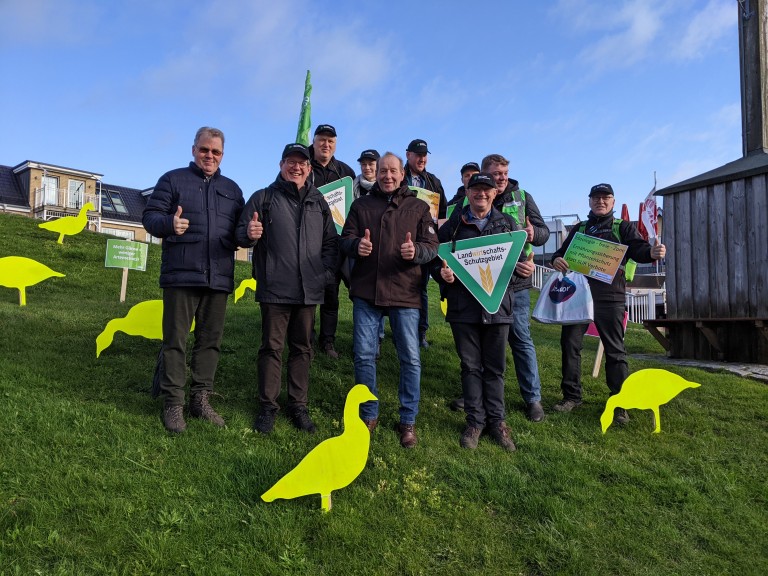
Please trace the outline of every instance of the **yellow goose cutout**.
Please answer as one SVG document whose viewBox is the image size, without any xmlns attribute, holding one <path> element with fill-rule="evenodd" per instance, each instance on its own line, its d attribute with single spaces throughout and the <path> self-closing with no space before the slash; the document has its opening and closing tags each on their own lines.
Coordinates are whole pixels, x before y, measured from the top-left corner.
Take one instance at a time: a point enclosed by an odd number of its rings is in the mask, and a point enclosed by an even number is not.
<svg viewBox="0 0 768 576">
<path fill-rule="evenodd" d="M 87 224 L 87 212 L 96 210 L 94 204 L 88 201 L 80 210 L 78 216 L 66 216 L 39 224 L 39 228 L 59 233 L 59 237 L 56 243 L 63 244 L 64 235 L 75 235 L 81 232 Z"/>
<path fill-rule="evenodd" d="M 653 433 L 659 433 L 661 429 L 659 407 L 676 397 L 679 393 L 688 388 L 697 388 L 701 384 L 688 381 L 678 375 L 662 369 L 644 369 L 631 374 L 625 381 L 619 394 L 609 397 L 605 410 L 600 418 L 603 434 L 608 429 L 613 419 L 614 408 L 619 407 L 626 409 L 641 409 L 653 411 L 655 428 Z"/>
<path fill-rule="evenodd" d="M 0 285 L 11 288 L 15 288 L 19 290 L 20 306 L 26 306 L 26 294 L 25 289 L 51 277 L 64 277 L 65 275 L 55 271 L 35 260 L 24 257 L 14 256 L 0 257 Z"/>
<path fill-rule="evenodd" d="M 344 431 L 341 435 L 325 440 L 308 453 L 297 466 L 290 471 L 260 497 L 266 502 L 271 502 L 277 499 L 290 499 L 311 494 L 320 494 L 322 511 L 327 512 L 331 507 L 331 491 L 347 487 L 363 470 L 367 460 L 370 444 L 370 432 L 359 416 L 359 406 L 364 402 L 377 399 L 364 384 L 357 384 L 349 392 L 345 403 L 343 419 Z"/>
<path fill-rule="evenodd" d="M 109 321 L 103 331 L 96 338 L 96 357 L 98 358 L 101 352 L 112 344 L 115 332 L 121 331 L 131 336 L 141 336 L 148 339 L 162 339 L 163 300 L 147 300 L 134 305 L 124 317 L 116 318 Z M 193 321 L 191 330 L 194 330 L 194 319 Z"/>
<path fill-rule="evenodd" d="M 234 301 L 236 304 L 238 300 L 244 296 L 246 289 L 252 289 L 255 293 L 257 284 L 255 277 L 248 279 L 244 279 L 235 290 L 234 295 Z"/>
</svg>

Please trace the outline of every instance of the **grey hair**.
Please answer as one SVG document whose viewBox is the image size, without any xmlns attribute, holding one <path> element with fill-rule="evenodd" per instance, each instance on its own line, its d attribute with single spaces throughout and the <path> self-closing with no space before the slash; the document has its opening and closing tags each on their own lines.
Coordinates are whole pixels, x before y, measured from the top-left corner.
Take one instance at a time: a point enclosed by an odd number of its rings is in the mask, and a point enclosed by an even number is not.
<svg viewBox="0 0 768 576">
<path fill-rule="evenodd" d="M 380 161 L 387 157 L 393 157 L 398 161 L 400 169 L 402 172 L 404 169 L 404 163 L 403 159 L 399 156 L 393 153 L 394 152 L 387 151 L 382 155 L 377 163 L 377 166 L 382 162 Z"/>
<path fill-rule="evenodd" d="M 225 139 L 223 132 L 221 130 L 214 128 L 205 126 L 200 128 L 199 128 L 195 135 L 194 144 L 196 146 L 202 137 L 215 138 L 220 138 L 223 146 Z"/>
</svg>

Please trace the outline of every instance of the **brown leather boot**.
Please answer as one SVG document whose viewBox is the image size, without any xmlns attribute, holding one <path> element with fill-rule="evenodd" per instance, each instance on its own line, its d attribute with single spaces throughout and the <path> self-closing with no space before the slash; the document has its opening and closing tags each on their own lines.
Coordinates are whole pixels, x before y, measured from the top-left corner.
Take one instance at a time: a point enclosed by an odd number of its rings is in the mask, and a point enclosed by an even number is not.
<svg viewBox="0 0 768 576">
<path fill-rule="evenodd" d="M 407 448 L 414 448 L 417 443 L 417 438 L 415 432 L 415 424 L 406 424 L 400 423 L 397 429 L 400 436 L 400 443 L 402 447 Z"/>
</svg>

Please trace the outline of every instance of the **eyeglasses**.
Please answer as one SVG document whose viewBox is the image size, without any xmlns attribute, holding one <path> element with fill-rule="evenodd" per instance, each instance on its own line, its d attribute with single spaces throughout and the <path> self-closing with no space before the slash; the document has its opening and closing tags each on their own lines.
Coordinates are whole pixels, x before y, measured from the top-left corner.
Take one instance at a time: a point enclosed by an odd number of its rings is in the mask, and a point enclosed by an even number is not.
<svg viewBox="0 0 768 576">
<path fill-rule="evenodd" d="M 295 167 L 297 166 L 302 167 L 306 165 L 307 161 L 307 160 L 286 159 L 284 162 L 290 167 Z"/>
<path fill-rule="evenodd" d="M 202 155 L 206 155 L 210 152 L 213 156 L 218 157 L 222 156 L 223 152 L 222 150 L 207 148 L 209 147 L 196 147 L 197 151 L 201 153 Z"/>
</svg>

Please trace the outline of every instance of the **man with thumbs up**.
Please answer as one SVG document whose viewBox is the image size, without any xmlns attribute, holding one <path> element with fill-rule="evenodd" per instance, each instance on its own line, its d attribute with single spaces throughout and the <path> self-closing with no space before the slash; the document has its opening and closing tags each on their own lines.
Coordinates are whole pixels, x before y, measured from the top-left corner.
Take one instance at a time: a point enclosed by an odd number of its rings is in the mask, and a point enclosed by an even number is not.
<svg viewBox="0 0 768 576">
<path fill-rule="evenodd" d="M 350 281 L 350 297 L 353 302 L 353 345 L 355 382 L 365 384 L 378 397 L 376 366 L 379 324 L 384 315 L 388 315 L 400 364 L 399 394 L 400 404 L 398 430 L 402 447 L 409 448 L 416 446 L 415 422 L 419 407 L 421 363 L 419 352 L 419 316 L 421 305 L 421 265 L 429 263 L 437 254 L 437 236 L 428 205 L 417 197 L 404 181 L 403 160 L 390 151 L 379 159 L 376 180 L 368 195 L 356 199 L 352 204 L 342 232 L 341 250 L 347 257 L 356 258 Z M 378 424 L 379 402 L 367 402 L 361 406 L 361 417 L 372 432 Z"/>
<path fill-rule="evenodd" d="M 234 289 L 234 254 L 236 250 L 235 227 L 243 207 L 243 193 L 234 181 L 221 175 L 219 167 L 224 153 L 224 135 L 219 129 L 204 127 L 198 130 L 192 148 L 193 161 L 188 167 L 170 171 L 162 176 L 154 188 L 143 214 L 143 225 L 150 234 L 163 240 L 160 286 L 163 290 L 163 344 L 158 364 L 160 392 L 164 400 L 161 420 L 168 431 L 181 434 L 186 428 L 183 412 L 186 377 L 186 344 L 191 325 L 195 321 L 194 344 L 191 361 L 191 392 L 189 414 L 223 427 L 225 422 L 208 403 L 218 362 L 228 294 Z"/>
</svg>

